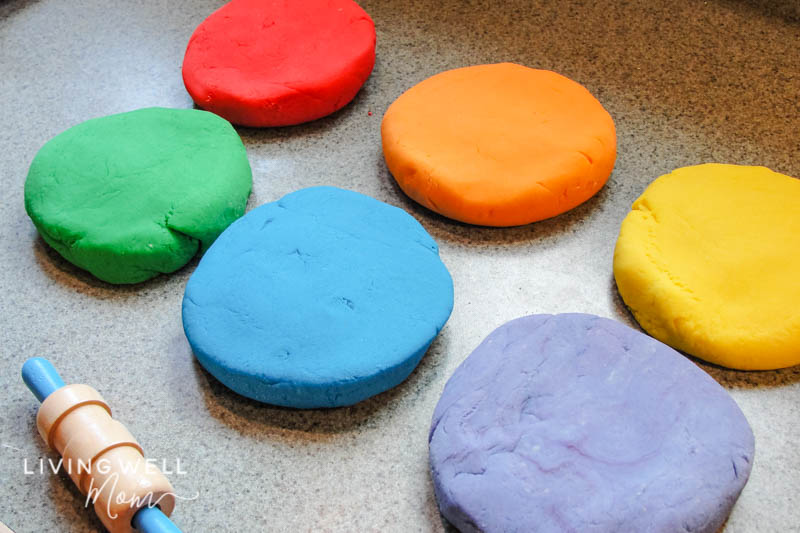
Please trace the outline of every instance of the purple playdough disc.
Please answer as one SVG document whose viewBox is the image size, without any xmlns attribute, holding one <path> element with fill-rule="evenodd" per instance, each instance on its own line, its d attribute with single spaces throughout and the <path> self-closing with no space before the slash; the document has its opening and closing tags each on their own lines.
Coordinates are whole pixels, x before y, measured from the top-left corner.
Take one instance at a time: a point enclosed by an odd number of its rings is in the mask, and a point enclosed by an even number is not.
<svg viewBox="0 0 800 533">
<path fill-rule="evenodd" d="M 492 332 L 455 372 L 447 384 L 434 414 L 430 435 L 430 459 L 436 495 L 442 515 L 462 531 L 507 532 L 716 532 L 728 515 L 749 476 L 754 452 L 754 436 L 742 412 L 724 389 L 696 365 L 666 345 L 614 321 L 588 314 L 532 315 L 509 322 Z"/>
</svg>

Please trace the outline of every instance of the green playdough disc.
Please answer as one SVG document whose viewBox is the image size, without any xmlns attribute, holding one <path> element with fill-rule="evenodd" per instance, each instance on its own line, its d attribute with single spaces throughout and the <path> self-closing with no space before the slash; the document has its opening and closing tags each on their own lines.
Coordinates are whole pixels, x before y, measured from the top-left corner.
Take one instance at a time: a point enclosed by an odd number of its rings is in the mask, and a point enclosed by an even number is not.
<svg viewBox="0 0 800 533">
<path fill-rule="evenodd" d="M 27 212 L 44 240 L 70 262 L 111 283 L 134 283 L 177 270 L 198 253 L 206 250 L 226 227 L 243 214 L 252 184 L 251 171 L 243 143 L 229 122 L 209 112 L 184 109 L 148 108 L 90 120 L 73 127 L 53 138 L 41 148 L 32 162 L 25 185 L 25 204 Z"/>
</svg>

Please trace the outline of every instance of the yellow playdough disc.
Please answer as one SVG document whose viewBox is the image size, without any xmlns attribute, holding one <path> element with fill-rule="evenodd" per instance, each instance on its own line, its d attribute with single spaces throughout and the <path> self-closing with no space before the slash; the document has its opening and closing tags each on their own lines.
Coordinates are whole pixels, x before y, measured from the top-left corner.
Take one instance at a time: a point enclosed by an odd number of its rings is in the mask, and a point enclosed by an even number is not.
<svg viewBox="0 0 800 533">
<path fill-rule="evenodd" d="M 495 226 L 521 225 L 555 216 L 586 201 L 605 184 L 613 168 L 616 156 L 616 136 L 613 120 L 599 102 L 581 85 L 557 73 L 506 63 L 468 67 L 444 72 L 427 79 L 402 94 L 387 110 L 382 123 L 382 143 L 387 166 L 403 191 L 419 203 L 447 217 L 472 224 Z"/>
<path fill-rule="evenodd" d="M 620 294 L 642 327 L 652 336 L 689 354 L 726 367 L 749 370 L 781 368 L 800 364 L 800 180 L 760 167 L 714 164 L 706 164 L 678 169 L 654 181 L 636 201 L 622 224 L 614 255 L 614 273 Z"/>
</svg>

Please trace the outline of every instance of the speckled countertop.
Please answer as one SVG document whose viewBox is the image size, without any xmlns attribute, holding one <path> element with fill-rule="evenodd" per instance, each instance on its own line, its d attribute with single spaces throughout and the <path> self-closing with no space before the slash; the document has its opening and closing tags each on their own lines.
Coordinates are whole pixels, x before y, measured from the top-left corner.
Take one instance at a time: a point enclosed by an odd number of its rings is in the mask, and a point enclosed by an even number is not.
<svg viewBox="0 0 800 533">
<path fill-rule="evenodd" d="M 410 211 L 437 240 L 456 287 L 454 314 L 414 374 L 400 387 L 351 408 L 323 411 L 294 411 L 255 404 L 226 390 L 195 363 L 180 324 L 182 290 L 196 262 L 171 275 L 131 287 L 106 286 L 66 263 L 44 245 L 23 210 L 22 189 L 28 165 L 38 148 L 55 134 L 85 119 L 146 106 L 191 107 L 179 75 L 183 52 L 191 32 L 221 1 L 167 0 L 112 3 L 100 0 L 0 0 L 0 388 L 0 519 L 18 532 L 98 532 L 99 524 L 67 477 L 38 474 L 39 458 L 52 458 L 33 427 L 37 403 L 19 379 L 19 367 L 29 355 L 51 357 L 67 381 L 86 382 L 99 389 L 151 456 L 184 473 L 170 475 L 178 495 L 199 498 L 179 503 L 173 518 L 187 532 L 272 531 L 442 531 L 445 527 L 435 505 L 427 464 L 427 434 L 431 413 L 448 376 L 487 333 L 507 320 L 529 313 L 581 311 L 634 323 L 615 292 L 610 262 L 618 227 L 632 202 L 652 179 L 679 166 L 711 161 L 762 165 L 800 177 L 800 5 L 794 0 L 686 0 L 550 1 L 366 0 L 360 3 L 375 18 L 379 53 L 374 73 L 353 103 L 332 116 L 304 126 L 265 130 L 240 129 L 255 174 L 251 208 L 304 186 L 328 184 L 354 189 Z M 449 221 L 411 203 L 394 184 L 380 155 L 379 124 L 386 107 L 406 88 L 444 69 L 501 60 L 558 71 L 588 86 L 616 119 L 620 155 L 608 185 L 591 201 L 556 219 L 512 229 L 475 228 Z M 752 476 L 727 524 L 726 532 L 800 532 L 800 367 L 774 372 L 745 373 L 704 366 L 736 399 L 755 430 L 757 451 Z"/>
</svg>

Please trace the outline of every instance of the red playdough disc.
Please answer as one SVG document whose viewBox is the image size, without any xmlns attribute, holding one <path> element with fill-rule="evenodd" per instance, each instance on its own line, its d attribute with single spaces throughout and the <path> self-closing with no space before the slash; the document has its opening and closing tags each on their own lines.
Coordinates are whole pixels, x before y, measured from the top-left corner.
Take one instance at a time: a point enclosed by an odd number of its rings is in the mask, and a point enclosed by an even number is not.
<svg viewBox="0 0 800 533">
<path fill-rule="evenodd" d="M 197 27 L 188 44 L 182 70 L 185 86 L 198 106 L 219 115 L 236 124 L 256 127 L 293 125 L 317 119 L 336 111 L 351 101 L 371 73 L 375 59 L 375 32 L 373 19 L 352 0 L 233 0 L 213 13 Z"/>
</svg>

